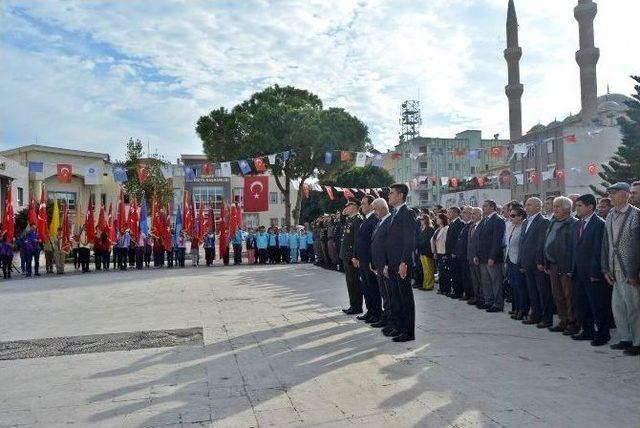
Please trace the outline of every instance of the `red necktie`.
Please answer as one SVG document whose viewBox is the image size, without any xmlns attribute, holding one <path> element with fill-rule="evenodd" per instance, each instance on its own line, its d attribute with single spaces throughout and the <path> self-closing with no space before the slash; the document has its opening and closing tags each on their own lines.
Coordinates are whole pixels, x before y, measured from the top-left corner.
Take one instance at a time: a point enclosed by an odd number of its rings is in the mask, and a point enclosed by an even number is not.
<svg viewBox="0 0 640 428">
<path fill-rule="evenodd" d="M 585 222 L 584 220 L 580 220 L 579 237 L 581 239 L 584 232 L 585 226 Z"/>
</svg>

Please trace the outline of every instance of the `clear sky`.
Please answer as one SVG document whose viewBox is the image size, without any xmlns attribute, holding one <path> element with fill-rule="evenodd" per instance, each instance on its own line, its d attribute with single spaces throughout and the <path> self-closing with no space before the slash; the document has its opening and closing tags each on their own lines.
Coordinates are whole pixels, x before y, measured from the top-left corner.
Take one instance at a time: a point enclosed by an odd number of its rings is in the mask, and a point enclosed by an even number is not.
<svg viewBox="0 0 640 428">
<path fill-rule="evenodd" d="M 164 0 L 90 1 L 2 1 L 0 65 L 0 141 L 2 149 L 35 143 L 107 152 L 121 159 L 127 138 L 139 138 L 170 160 L 182 153 L 201 153 L 201 144 L 193 128 L 198 117 L 219 106 L 231 107 L 270 84 L 293 85 L 317 93 L 327 105 L 344 107 L 367 123 L 374 145 L 383 151 L 397 143 L 400 103 L 407 98 L 422 101 L 422 135 L 447 137 L 468 128 L 481 129 L 487 138 L 496 133 L 508 139 L 508 114 L 504 86 L 506 82 L 506 63 L 503 57 L 507 0 L 281 1 L 175 1 Z M 573 56 L 578 47 L 578 26 L 572 15 L 577 0 L 516 0 L 522 49 L 521 74 L 525 90 L 523 98 L 523 127 L 525 131 L 538 122 L 546 123 L 580 111 L 578 69 Z M 628 94 L 634 90 L 629 74 L 640 74 L 640 28 L 636 21 L 640 13 L 639 0 L 600 0 L 595 25 L 596 46 L 601 50 L 598 72 L 599 94 L 605 93 L 607 82 L 613 92 Z"/>
</svg>

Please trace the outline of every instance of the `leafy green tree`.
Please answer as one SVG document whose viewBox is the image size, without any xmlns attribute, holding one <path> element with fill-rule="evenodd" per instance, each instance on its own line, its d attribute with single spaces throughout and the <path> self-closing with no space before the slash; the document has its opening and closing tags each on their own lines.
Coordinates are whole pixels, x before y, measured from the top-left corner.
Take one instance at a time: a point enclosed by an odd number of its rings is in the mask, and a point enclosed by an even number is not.
<svg viewBox="0 0 640 428">
<path fill-rule="evenodd" d="M 345 163 L 335 162 L 330 165 L 324 164 L 324 152 L 338 150 L 363 151 L 370 147 L 367 127 L 359 119 L 340 108 L 323 109 L 323 104 L 318 96 L 308 91 L 289 86 L 283 87 L 275 85 L 255 94 L 231 110 L 220 108 L 197 120 L 196 131 L 203 143 L 204 152 L 211 161 L 217 162 L 242 159 L 251 159 L 260 156 L 291 151 L 291 158 L 285 163 L 280 156 L 275 165 L 268 164 L 277 186 L 284 196 L 286 221 L 291 223 L 292 210 L 294 222 L 298 222 L 303 190 L 299 188 L 296 205 L 292 209 L 290 197 L 291 180 L 304 180 L 316 174 L 322 175 L 328 171 L 343 171 L 349 166 Z M 231 165 L 235 172 L 239 171 L 237 165 Z"/>
<path fill-rule="evenodd" d="M 602 170 L 598 175 L 602 179 L 601 186 L 605 188 L 616 182 L 626 182 L 631 183 L 640 179 L 640 76 L 631 76 L 638 84 L 635 85 L 636 94 L 632 94 L 633 99 L 625 102 L 628 108 L 626 112 L 626 117 L 620 117 L 618 120 L 622 135 L 622 142 L 609 163 L 601 165 Z M 596 186 L 591 186 L 592 190 L 601 195 L 605 192 Z"/>
<path fill-rule="evenodd" d="M 127 171 L 128 180 L 122 184 L 126 195 L 135 195 L 139 202 L 143 196 L 146 198 L 149 208 L 154 191 L 160 204 L 165 205 L 173 200 L 173 190 L 169 180 L 165 180 L 160 167 L 169 164 L 165 159 L 158 155 L 154 155 L 144 158 L 143 143 L 138 139 L 134 140 L 130 137 L 127 143 L 127 154 L 125 162 L 114 162 L 121 163 Z M 141 183 L 138 174 L 139 169 L 143 164 L 146 168 L 147 172 L 147 179 Z"/>
<path fill-rule="evenodd" d="M 383 192 L 381 195 L 389 193 L 387 187 L 393 183 L 393 177 L 384 169 L 368 165 L 361 168 L 353 166 L 344 173 L 340 173 L 326 174 L 326 178 L 320 182 L 325 185 L 345 187 L 361 189 L 362 188 L 382 188 Z M 347 201 L 342 194 L 335 194 L 335 200 L 331 201 L 325 192 L 311 192 L 309 199 L 303 199 L 300 220 L 301 223 L 311 221 L 325 213 L 333 213 L 337 211 L 341 211 Z M 364 195 L 360 192 L 354 196 L 358 199 Z"/>
</svg>

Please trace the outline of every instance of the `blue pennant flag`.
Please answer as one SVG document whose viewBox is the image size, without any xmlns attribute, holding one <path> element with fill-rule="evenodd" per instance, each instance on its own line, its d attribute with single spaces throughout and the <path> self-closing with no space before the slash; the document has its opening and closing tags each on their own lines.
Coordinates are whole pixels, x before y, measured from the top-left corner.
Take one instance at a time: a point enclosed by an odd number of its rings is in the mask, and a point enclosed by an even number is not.
<svg viewBox="0 0 640 428">
<path fill-rule="evenodd" d="M 195 178 L 195 173 L 192 167 L 184 166 L 183 169 L 184 169 L 185 179 L 187 181 L 194 181 L 196 177 Z"/>
<path fill-rule="evenodd" d="M 181 208 L 179 204 L 177 208 L 177 209 L 173 239 L 173 246 L 176 247 L 177 245 L 177 239 L 179 235 L 182 230 L 182 219 Z"/>
<path fill-rule="evenodd" d="M 291 154 L 291 150 L 287 150 L 282 153 L 283 159 L 286 164 L 290 158 Z"/>
<path fill-rule="evenodd" d="M 479 154 L 478 150 L 470 150 L 468 153 L 469 160 L 470 159 L 478 159 L 479 155 Z"/>
<path fill-rule="evenodd" d="M 382 167 L 383 160 L 383 156 L 380 154 L 376 154 L 373 159 L 372 162 L 372 166 L 377 167 Z"/>
<path fill-rule="evenodd" d="M 31 162 L 31 160 L 28 164 L 28 172 L 31 173 L 42 173 L 43 171 L 43 162 Z"/>
<path fill-rule="evenodd" d="M 333 157 L 333 153 L 329 151 L 327 151 L 324 156 L 325 164 L 331 164 L 332 162 Z"/>
<path fill-rule="evenodd" d="M 149 226 L 147 209 L 146 200 L 143 196 L 140 211 L 139 227 L 141 232 L 145 234 L 148 238 L 149 232 Z"/>
<path fill-rule="evenodd" d="M 248 160 L 239 160 L 238 163 L 240 169 L 243 175 L 249 174 L 251 171 L 251 167 L 247 161 Z"/>
<path fill-rule="evenodd" d="M 127 181 L 128 180 L 127 171 L 122 167 L 114 167 L 113 172 L 114 181 L 118 183 L 122 183 Z"/>
</svg>

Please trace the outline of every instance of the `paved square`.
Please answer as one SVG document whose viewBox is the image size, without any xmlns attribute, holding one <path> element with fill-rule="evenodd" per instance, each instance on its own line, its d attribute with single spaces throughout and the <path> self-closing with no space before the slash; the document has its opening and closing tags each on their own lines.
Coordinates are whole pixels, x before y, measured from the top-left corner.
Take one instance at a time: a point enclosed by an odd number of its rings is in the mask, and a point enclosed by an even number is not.
<svg viewBox="0 0 640 428">
<path fill-rule="evenodd" d="M 350 427 L 355 426 L 428 427 L 640 427 L 640 359 L 575 341 L 511 321 L 506 314 L 489 314 L 429 292 L 416 292 L 417 340 L 406 344 L 394 344 L 378 332 L 338 311 L 347 299 L 343 275 L 307 265 L 290 266 L 189 268 L 85 274 L 0 283 L 0 342 L 145 331 L 202 328 L 204 345 L 167 347 L 0 361 L 0 426 L 76 426 L 99 427 L 187 426 L 243 427 L 286 426 Z"/>
</svg>

